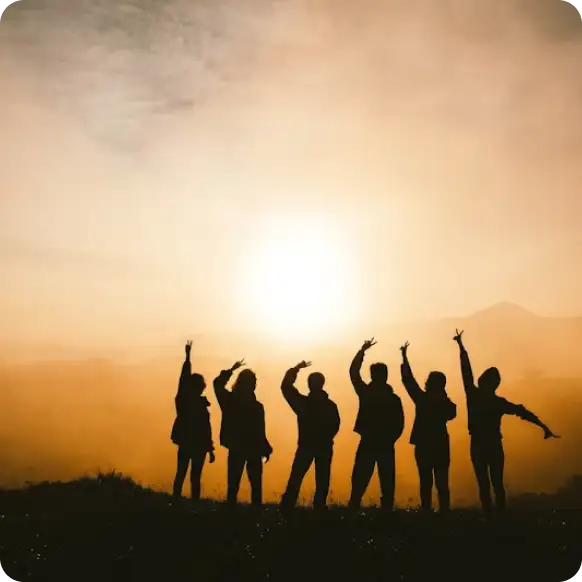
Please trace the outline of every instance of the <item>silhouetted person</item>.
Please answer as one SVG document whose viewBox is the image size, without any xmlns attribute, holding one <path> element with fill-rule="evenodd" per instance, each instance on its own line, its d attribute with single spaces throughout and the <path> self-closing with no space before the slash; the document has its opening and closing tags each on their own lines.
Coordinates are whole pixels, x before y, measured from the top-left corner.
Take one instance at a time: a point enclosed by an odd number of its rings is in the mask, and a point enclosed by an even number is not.
<svg viewBox="0 0 582 582">
<path fill-rule="evenodd" d="M 499 370 L 494 367 L 487 369 L 480 377 L 476 387 L 469 357 L 462 340 L 463 332 L 457 330 L 454 340 L 459 344 L 462 375 L 467 400 L 468 414 L 468 426 L 471 439 L 471 458 L 478 483 L 480 500 L 484 510 L 488 513 L 492 510 L 491 485 L 494 491 L 496 508 L 501 511 L 505 509 L 506 501 L 503 477 L 504 469 L 504 452 L 502 443 L 501 422 L 503 415 L 514 415 L 538 426 L 543 429 L 545 439 L 558 438 L 538 417 L 521 405 L 515 404 L 495 394 L 501 380 Z"/>
<path fill-rule="evenodd" d="M 282 508 L 292 508 L 296 504 L 302 482 L 311 465 L 315 461 L 316 488 L 314 498 L 314 509 L 326 509 L 330 481 L 331 465 L 333 453 L 333 441 L 340 428 L 340 419 L 337 406 L 324 390 L 325 378 L 322 373 L 313 373 L 308 378 L 309 396 L 301 395 L 294 385 L 299 371 L 312 364 L 304 361 L 288 370 L 283 380 L 281 388 L 284 397 L 297 416 L 299 437 L 298 445 L 286 490 L 281 501 Z"/>
<path fill-rule="evenodd" d="M 382 363 L 371 364 L 370 370 L 372 383 L 366 384 L 361 377 L 361 368 L 366 351 L 376 343 L 373 339 L 366 341 L 353 359 L 350 369 L 351 380 L 359 399 L 359 409 L 354 431 L 362 437 L 356 454 L 352 477 L 352 491 L 350 501 L 350 508 L 360 508 L 362 498 L 368 486 L 377 463 L 382 496 L 381 504 L 384 509 L 392 509 L 394 504 L 395 484 L 395 444 L 402 434 L 404 427 L 404 415 L 401 399 L 394 393 L 393 389 L 388 383 L 388 367 Z"/>
<path fill-rule="evenodd" d="M 200 499 L 201 485 L 201 476 L 206 457 L 209 453 L 211 464 L 215 459 L 208 408 L 211 404 L 202 394 L 206 385 L 202 375 L 191 372 L 191 363 L 190 358 L 192 342 L 188 342 L 185 347 L 186 356 L 182 367 L 177 394 L 175 398 L 176 415 L 171 434 L 171 441 L 178 445 L 177 464 L 177 469 L 173 487 L 173 496 L 181 499 L 183 484 L 190 465 L 191 498 L 196 501 Z"/>
<path fill-rule="evenodd" d="M 442 372 L 432 371 L 427 378 L 424 390 L 420 387 L 413 374 L 408 358 L 407 352 L 409 345 L 408 341 L 401 349 L 403 361 L 401 367 L 402 381 L 415 406 L 416 412 L 410 442 L 415 448 L 415 455 L 420 481 L 421 508 L 426 511 L 432 511 L 432 493 L 434 481 L 438 493 L 440 513 L 448 511 L 450 506 L 449 475 L 450 459 L 450 444 L 447 423 L 456 417 L 456 406 L 448 397 L 446 391 L 446 377 Z"/>
<path fill-rule="evenodd" d="M 227 500 L 229 504 L 236 504 L 242 476 L 245 466 L 251 487 L 252 504 L 258 507 L 262 506 L 262 489 L 263 457 L 268 461 L 273 449 L 266 438 L 265 414 L 263 405 L 257 401 L 255 394 L 256 384 L 256 377 L 253 371 L 247 369 L 240 373 L 231 391 L 226 390 L 226 385 L 236 370 L 245 364 L 243 359 L 233 365 L 231 369 L 222 371 L 213 383 L 217 399 L 222 411 L 222 420 L 220 434 L 220 444 L 229 450 L 227 475 L 228 485 Z"/>
</svg>

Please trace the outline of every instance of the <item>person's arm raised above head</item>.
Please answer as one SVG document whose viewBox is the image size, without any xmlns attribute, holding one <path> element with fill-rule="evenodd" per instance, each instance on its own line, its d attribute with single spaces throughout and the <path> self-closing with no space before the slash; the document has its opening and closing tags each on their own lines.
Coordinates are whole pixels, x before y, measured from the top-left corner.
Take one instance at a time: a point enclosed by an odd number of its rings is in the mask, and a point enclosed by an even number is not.
<svg viewBox="0 0 582 582">
<path fill-rule="evenodd" d="M 215 394 L 220 407 L 222 408 L 229 397 L 231 393 L 226 389 L 226 385 L 236 370 L 245 365 L 244 358 L 243 360 L 237 361 L 230 369 L 224 370 L 216 377 L 213 383 Z"/>
<path fill-rule="evenodd" d="M 475 389 L 474 377 L 470 360 L 468 353 L 464 345 L 462 335 L 463 337 L 463 331 L 456 330 L 456 334 L 453 339 L 458 344 L 460 352 L 460 359 L 462 376 L 464 388 L 467 393 Z"/>
<path fill-rule="evenodd" d="M 294 385 L 300 370 L 311 366 L 311 362 L 303 361 L 287 371 L 283 379 L 281 386 L 282 394 L 292 409 L 297 413 L 301 404 L 302 396 Z"/>
<path fill-rule="evenodd" d="M 407 351 L 410 344 L 407 341 L 401 348 L 402 357 L 401 372 L 402 382 L 406 390 L 413 401 L 413 402 L 417 403 L 424 393 L 414 376 L 408 359 L 408 355 Z"/>
<path fill-rule="evenodd" d="M 191 377 L 191 364 L 190 357 L 191 353 L 192 341 L 188 341 L 185 346 L 185 360 L 182 366 L 177 393 L 175 397 L 175 402 L 176 414 L 179 414 L 180 402 L 184 393 L 185 387 L 187 383 Z"/>
<path fill-rule="evenodd" d="M 361 376 L 361 368 L 363 363 L 365 352 L 377 343 L 373 338 L 364 343 L 353 359 L 350 368 L 350 379 L 355 390 L 358 395 L 367 387 Z"/>
<path fill-rule="evenodd" d="M 512 403 L 500 397 L 503 407 L 503 412 L 509 415 L 513 415 L 523 420 L 531 423 L 541 428 L 544 432 L 544 439 L 555 438 L 561 438 L 552 432 L 547 425 L 544 424 L 537 416 L 522 405 Z"/>
</svg>

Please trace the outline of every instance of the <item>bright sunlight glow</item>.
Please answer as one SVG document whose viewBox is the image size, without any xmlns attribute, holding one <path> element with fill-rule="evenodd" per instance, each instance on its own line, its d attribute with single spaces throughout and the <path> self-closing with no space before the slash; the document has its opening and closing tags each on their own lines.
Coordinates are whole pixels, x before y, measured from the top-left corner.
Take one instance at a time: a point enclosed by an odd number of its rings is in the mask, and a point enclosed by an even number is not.
<svg viewBox="0 0 582 582">
<path fill-rule="evenodd" d="M 344 328 L 349 322 L 355 298 L 351 282 L 353 274 L 348 250 L 332 227 L 320 221 L 308 221 L 303 216 L 292 220 L 271 220 L 266 233 L 260 238 L 250 273 L 249 290 L 255 313 L 262 327 L 287 339 L 315 339 Z"/>
</svg>

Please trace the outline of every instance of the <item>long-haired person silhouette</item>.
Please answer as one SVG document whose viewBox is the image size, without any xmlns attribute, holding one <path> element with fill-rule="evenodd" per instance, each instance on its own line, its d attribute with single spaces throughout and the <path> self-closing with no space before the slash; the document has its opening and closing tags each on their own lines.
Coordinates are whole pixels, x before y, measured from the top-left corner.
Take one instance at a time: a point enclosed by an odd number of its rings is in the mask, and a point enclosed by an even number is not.
<svg viewBox="0 0 582 582">
<path fill-rule="evenodd" d="M 172 427 L 171 438 L 172 442 L 178 446 L 177 461 L 177 468 L 173 488 L 173 494 L 176 499 L 181 499 L 183 484 L 190 465 L 191 496 L 194 501 L 199 500 L 201 491 L 201 478 L 203 467 L 208 454 L 212 464 L 215 460 L 210 421 L 210 416 L 208 410 L 210 403 L 203 395 L 206 385 L 203 375 L 191 372 L 191 352 L 192 342 L 188 341 L 185 347 L 185 360 L 182 366 L 179 382 L 178 391 L 175 398 L 176 418 Z"/>
<path fill-rule="evenodd" d="M 245 369 L 239 374 L 231 391 L 226 390 L 226 386 L 235 371 L 245 365 L 244 360 L 236 362 L 229 370 L 223 370 L 214 381 L 214 388 L 217 399 L 222 411 L 222 419 L 220 433 L 220 442 L 228 451 L 227 481 L 228 483 L 227 502 L 232 505 L 236 504 L 242 476 L 245 466 L 251 487 L 251 503 L 256 507 L 262 506 L 262 491 L 263 459 L 269 460 L 273 450 L 267 438 L 264 407 L 256 398 L 255 392 L 257 381 L 255 373 L 251 370 Z"/>
<path fill-rule="evenodd" d="M 450 456 L 450 444 L 447 423 L 457 416 L 456 406 L 448 397 L 446 391 L 446 377 L 442 372 L 434 371 L 429 374 L 423 390 L 415 379 L 408 358 L 409 343 L 407 341 L 401 348 L 402 357 L 401 372 L 402 382 L 414 404 L 416 412 L 410 442 L 415 448 L 415 457 L 419 474 L 421 507 L 425 511 L 432 511 L 432 493 L 434 481 L 438 493 L 440 513 L 448 511 L 450 506 L 449 478 Z"/>
<path fill-rule="evenodd" d="M 311 465 L 315 461 L 316 489 L 314 499 L 314 509 L 323 509 L 327 507 L 334 439 L 340 428 L 340 418 L 337 406 L 324 390 L 325 378 L 320 372 L 312 373 L 308 378 L 309 395 L 302 395 L 294 385 L 299 371 L 311 366 L 310 362 L 303 361 L 286 372 L 281 388 L 284 397 L 297 416 L 299 437 L 298 445 L 287 486 L 281 502 L 282 509 L 289 509 L 295 506 L 302 482 Z"/>
<path fill-rule="evenodd" d="M 381 504 L 384 509 L 393 509 L 395 490 L 395 444 L 402 434 L 404 427 L 404 414 L 401 399 L 394 393 L 393 389 L 388 383 L 388 369 L 385 363 L 373 363 L 370 368 L 371 381 L 368 385 L 361 377 L 361 369 L 366 351 L 376 344 L 373 338 L 364 343 L 353 359 L 350 369 L 350 377 L 359 400 L 359 409 L 354 430 L 361 437 L 355 460 L 352 476 L 352 490 L 349 504 L 351 508 L 358 509 L 377 464 L 382 494 Z"/>
<path fill-rule="evenodd" d="M 463 331 L 457 330 L 453 339 L 459 345 L 462 376 L 466 396 L 468 412 L 468 427 L 471 439 L 470 453 L 479 489 L 480 501 L 485 512 L 488 513 L 492 510 L 491 485 L 494 491 L 496 508 L 500 511 L 504 510 L 506 505 L 506 497 L 504 485 L 504 465 L 505 459 L 502 441 L 501 420 L 504 415 L 514 415 L 543 429 L 545 439 L 558 438 L 538 417 L 523 406 L 512 403 L 496 394 L 501 381 L 501 376 L 498 368 L 492 367 L 484 371 L 475 385 L 471 363 L 463 342 Z"/>
</svg>

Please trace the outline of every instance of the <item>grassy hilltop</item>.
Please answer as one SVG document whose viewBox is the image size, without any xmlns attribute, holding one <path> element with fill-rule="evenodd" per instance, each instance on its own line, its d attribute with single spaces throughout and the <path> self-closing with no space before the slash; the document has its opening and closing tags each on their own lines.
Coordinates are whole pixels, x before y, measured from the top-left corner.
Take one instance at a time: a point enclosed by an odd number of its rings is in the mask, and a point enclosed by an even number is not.
<svg viewBox="0 0 582 582">
<path fill-rule="evenodd" d="M 375 508 L 354 516 L 342 507 L 334 507 L 324 516 L 302 508 L 287 519 L 276 508 L 268 505 L 260 515 L 247 506 L 232 510 L 219 503 L 205 501 L 194 509 L 187 500 L 180 509 L 172 506 L 170 496 L 141 487 L 122 475 L 113 474 L 63 483 L 42 483 L 19 490 L 0 491 L 0 560 L 5 573 L 17 581 L 50 580 L 101 581 L 118 580 L 269 581 L 348 580 L 473 580 L 534 580 L 560 582 L 574 577 L 582 561 L 582 521 L 578 503 L 554 503 L 551 498 L 535 496 L 514 500 L 510 515 L 486 522 L 476 510 L 454 511 L 449 518 L 425 518 L 416 512 L 402 510 L 388 516 Z"/>
</svg>

